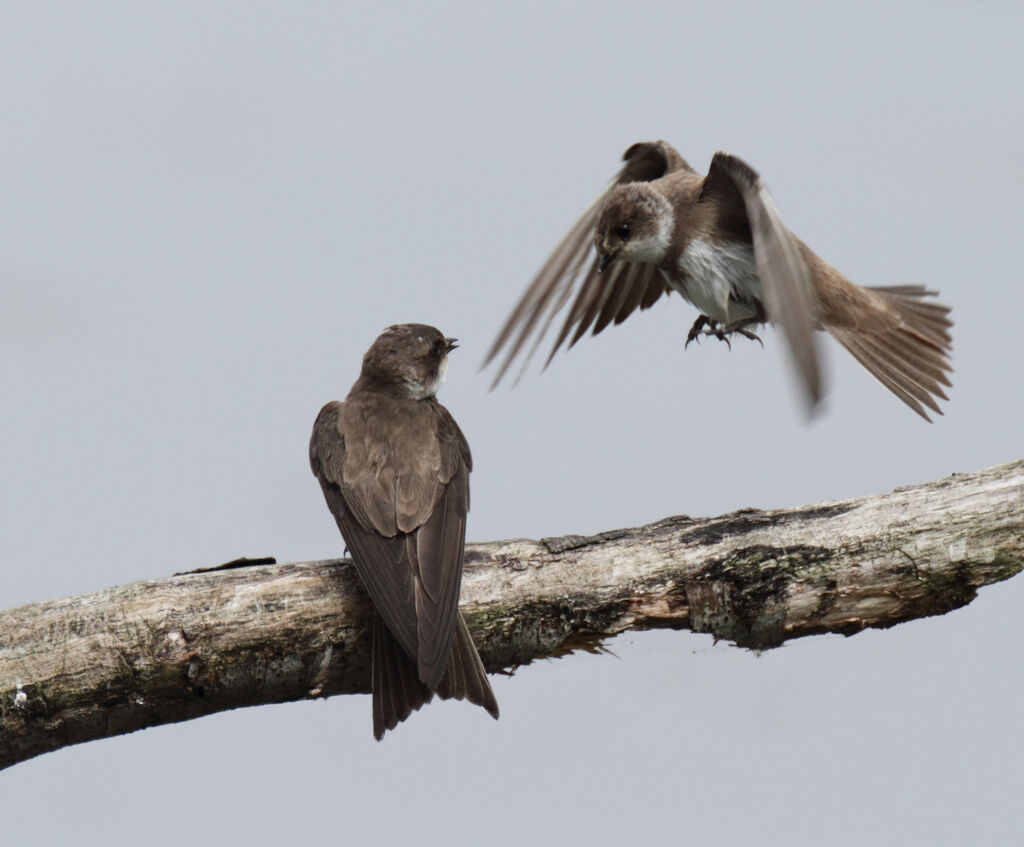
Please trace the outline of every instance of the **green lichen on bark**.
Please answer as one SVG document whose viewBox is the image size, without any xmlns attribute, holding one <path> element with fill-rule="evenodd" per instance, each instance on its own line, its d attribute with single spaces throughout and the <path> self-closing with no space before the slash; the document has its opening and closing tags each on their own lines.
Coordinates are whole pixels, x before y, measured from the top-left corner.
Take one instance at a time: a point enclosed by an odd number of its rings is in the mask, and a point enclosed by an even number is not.
<svg viewBox="0 0 1024 847">
<path fill-rule="evenodd" d="M 764 649 L 779 646 L 788 636 L 786 599 L 794 583 L 799 582 L 835 589 L 835 580 L 828 567 L 834 553 L 827 548 L 809 545 L 780 548 L 763 545 L 741 547 L 722 558 L 711 560 L 688 587 L 692 628 L 749 648 Z"/>
</svg>

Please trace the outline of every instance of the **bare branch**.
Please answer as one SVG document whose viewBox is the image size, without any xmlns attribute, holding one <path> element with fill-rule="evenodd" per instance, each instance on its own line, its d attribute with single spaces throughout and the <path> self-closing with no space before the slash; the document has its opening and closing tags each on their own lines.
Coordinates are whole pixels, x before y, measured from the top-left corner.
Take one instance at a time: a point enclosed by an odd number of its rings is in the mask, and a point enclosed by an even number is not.
<svg viewBox="0 0 1024 847">
<path fill-rule="evenodd" d="M 978 587 L 1011 577 L 1024 567 L 1024 461 L 872 497 L 780 511 L 745 510 L 712 519 L 669 518 L 647 526 L 587 536 L 468 544 L 461 606 L 488 668 L 493 671 L 595 642 L 625 630 L 664 627 L 705 632 L 746 647 L 765 649 L 797 636 L 830 632 L 846 634 L 949 611 L 971 602 Z M 331 561 L 233 568 L 136 583 L 81 596 L 23 606 L 0 614 L 0 768 L 71 744 L 242 706 L 369 690 L 369 605 L 349 562 Z"/>
</svg>

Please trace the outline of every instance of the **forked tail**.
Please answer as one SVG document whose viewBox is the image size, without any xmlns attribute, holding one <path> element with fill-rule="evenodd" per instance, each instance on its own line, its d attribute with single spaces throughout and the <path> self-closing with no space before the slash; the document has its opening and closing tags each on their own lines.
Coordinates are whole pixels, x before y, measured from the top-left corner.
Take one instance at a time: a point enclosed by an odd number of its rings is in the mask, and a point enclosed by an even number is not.
<svg viewBox="0 0 1024 847">
<path fill-rule="evenodd" d="M 416 664 L 406 653 L 388 629 L 380 615 L 375 610 L 373 629 L 372 699 L 374 737 L 379 741 L 384 734 L 432 699 L 435 693 L 442 699 L 465 699 L 486 709 L 494 718 L 498 719 L 498 706 L 481 661 L 461 614 L 457 616 L 456 626 L 447 668 L 436 690 L 432 691 L 420 682 Z"/>
</svg>

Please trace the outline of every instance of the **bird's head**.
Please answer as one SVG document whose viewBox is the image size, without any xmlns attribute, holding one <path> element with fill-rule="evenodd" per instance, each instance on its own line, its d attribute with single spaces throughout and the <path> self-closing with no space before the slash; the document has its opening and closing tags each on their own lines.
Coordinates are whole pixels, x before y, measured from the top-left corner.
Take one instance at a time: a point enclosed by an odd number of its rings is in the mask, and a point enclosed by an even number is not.
<svg viewBox="0 0 1024 847">
<path fill-rule="evenodd" d="M 602 207 L 594 235 L 594 243 L 599 259 L 598 271 L 603 271 L 615 260 L 621 261 L 660 264 L 669 249 L 674 222 L 674 214 L 670 202 L 648 182 L 637 182 L 614 187 Z"/>
<path fill-rule="evenodd" d="M 373 343 L 363 358 L 362 376 L 376 382 L 394 386 L 416 399 L 424 399 L 435 395 L 445 378 L 448 362 L 448 353 L 457 347 L 457 339 L 445 337 L 436 327 L 420 324 L 401 324 L 389 327 Z"/>
</svg>

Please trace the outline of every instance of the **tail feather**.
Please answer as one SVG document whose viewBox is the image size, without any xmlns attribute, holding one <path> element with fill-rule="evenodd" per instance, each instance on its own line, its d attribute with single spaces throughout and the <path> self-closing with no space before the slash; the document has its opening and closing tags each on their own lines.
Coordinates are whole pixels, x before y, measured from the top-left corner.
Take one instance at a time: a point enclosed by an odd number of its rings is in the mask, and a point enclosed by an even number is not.
<svg viewBox="0 0 1024 847">
<path fill-rule="evenodd" d="M 952 349 L 950 309 L 946 306 L 925 300 L 936 295 L 922 286 L 891 286 L 865 289 L 880 299 L 872 320 L 855 326 L 825 324 L 828 331 L 863 365 L 884 385 L 918 414 L 930 421 L 924 406 L 938 414 L 943 414 L 935 399 L 948 400 L 942 386 L 951 386 L 949 357 Z"/>
<path fill-rule="evenodd" d="M 373 628 L 372 696 L 373 730 L 375 739 L 380 741 L 384 734 L 432 699 L 435 693 L 440 699 L 464 699 L 485 709 L 497 720 L 498 706 L 481 661 L 461 614 L 457 615 L 455 633 L 445 673 L 436 689 L 432 691 L 419 680 L 417 666 L 390 632 L 380 615 L 375 612 Z"/>
<path fill-rule="evenodd" d="M 409 657 L 389 630 L 382 617 L 375 610 L 373 629 L 372 696 L 373 730 L 375 739 L 379 741 L 387 730 L 391 729 L 433 698 L 433 692 L 419 681 L 417 666 Z"/>
<path fill-rule="evenodd" d="M 900 365 L 923 387 L 927 387 L 934 383 L 949 386 L 950 382 L 944 369 L 946 365 L 944 354 L 932 346 L 921 345 L 916 337 L 904 330 L 898 330 L 894 333 L 878 336 L 877 341 L 879 349 L 888 355 L 894 364 Z M 943 399 L 947 399 L 938 388 L 933 388 L 934 392 Z"/>
<path fill-rule="evenodd" d="M 834 334 L 844 347 L 881 382 L 916 412 L 927 420 L 931 420 L 922 407 L 921 402 L 937 414 L 943 414 L 936 403 L 920 385 L 901 368 L 890 363 L 880 354 L 876 343 L 868 343 L 856 333 L 844 331 Z"/>
<path fill-rule="evenodd" d="M 483 708 L 496 719 L 499 717 L 498 705 L 481 660 L 462 616 L 459 613 L 447 670 L 435 692 L 441 699 L 464 699 Z"/>
<path fill-rule="evenodd" d="M 949 316 L 950 307 L 923 298 L 936 297 L 938 292 L 931 291 L 920 285 L 910 286 L 870 287 L 866 289 L 881 296 L 914 331 L 944 350 L 951 350 L 952 340 L 949 330 L 954 323 Z"/>
</svg>

